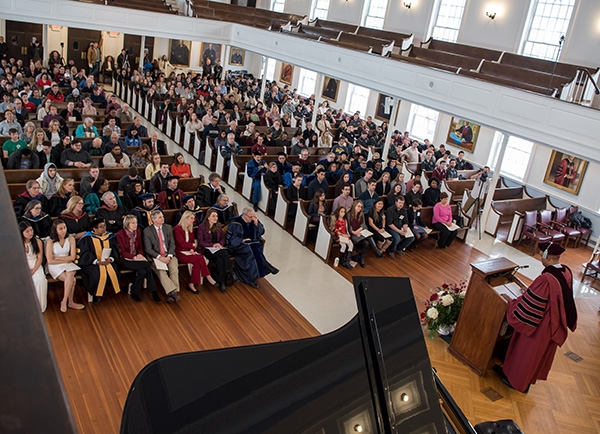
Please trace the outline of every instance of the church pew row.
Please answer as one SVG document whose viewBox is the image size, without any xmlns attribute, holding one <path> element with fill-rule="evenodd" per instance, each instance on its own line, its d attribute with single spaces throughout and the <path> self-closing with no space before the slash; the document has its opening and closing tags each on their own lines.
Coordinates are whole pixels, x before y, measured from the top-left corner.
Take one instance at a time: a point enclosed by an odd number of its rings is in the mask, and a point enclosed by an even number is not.
<svg viewBox="0 0 600 434">
<path fill-rule="evenodd" d="M 443 65 L 451 66 L 456 68 L 477 69 L 482 59 L 463 55 L 428 49 L 413 46 L 405 53 L 409 57 L 414 58 Z"/>
<path fill-rule="evenodd" d="M 183 191 L 187 193 L 197 193 L 198 187 L 204 183 L 204 177 L 200 176 L 199 178 L 181 178 L 179 181 L 178 187 Z M 8 186 L 10 196 L 12 200 L 15 200 L 19 194 L 23 193 L 26 189 L 26 183 L 10 183 Z M 109 191 L 117 191 L 119 179 L 109 179 Z M 80 191 L 80 180 L 75 180 L 75 191 Z M 144 180 L 144 190 L 149 192 L 149 180 Z M 36 180 L 37 178 L 31 178 Z"/>
<path fill-rule="evenodd" d="M 326 263 L 329 261 L 333 247 L 340 245 L 335 242 L 335 235 L 330 227 L 331 221 L 329 212 L 326 218 L 321 217 L 319 223 L 317 230 L 317 236 L 315 244 L 315 253 L 323 259 Z M 458 204 L 451 205 L 452 213 L 455 216 L 461 216 L 463 219 L 463 225 L 458 231 L 457 239 L 462 242 L 466 241 L 467 232 L 471 225 L 471 221 L 469 217 L 462 213 Z M 440 232 L 432 228 L 433 207 L 423 207 L 421 210 L 421 218 L 427 227 L 433 229 L 428 236 L 436 236 Z"/>
<path fill-rule="evenodd" d="M 431 36 L 428 40 L 421 42 L 420 46 L 425 49 L 441 51 L 481 59 L 486 59 L 492 61 L 498 61 L 502 53 L 501 51 L 479 47 L 456 43 L 449 42 L 435 39 Z"/>
<path fill-rule="evenodd" d="M 520 199 L 504 200 L 492 201 L 491 208 L 487 220 L 485 228 L 485 232 L 495 237 L 501 225 L 510 225 L 509 231 L 506 242 L 511 243 L 520 236 L 522 228 L 522 219 L 515 213 L 518 212 L 524 214 L 525 211 L 536 210 L 541 210 L 548 209 L 553 211 L 557 208 L 551 203 L 550 198 L 547 196 L 533 198 L 531 197 Z"/>
</svg>

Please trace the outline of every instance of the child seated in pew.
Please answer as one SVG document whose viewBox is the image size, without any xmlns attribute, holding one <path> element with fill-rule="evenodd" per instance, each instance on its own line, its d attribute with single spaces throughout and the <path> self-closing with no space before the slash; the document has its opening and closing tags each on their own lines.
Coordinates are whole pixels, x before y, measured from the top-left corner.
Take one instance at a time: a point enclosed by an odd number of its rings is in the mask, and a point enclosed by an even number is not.
<svg viewBox="0 0 600 434">
<path fill-rule="evenodd" d="M 351 240 L 348 227 L 348 223 L 346 216 L 347 210 L 343 207 L 339 207 L 334 212 L 331 219 L 332 220 L 331 229 L 336 236 L 336 241 L 340 242 L 340 255 L 334 263 L 334 267 L 340 262 L 345 267 L 351 269 L 355 267 L 358 264 L 354 261 L 350 261 L 350 257 L 353 250 L 354 245 Z"/>
</svg>

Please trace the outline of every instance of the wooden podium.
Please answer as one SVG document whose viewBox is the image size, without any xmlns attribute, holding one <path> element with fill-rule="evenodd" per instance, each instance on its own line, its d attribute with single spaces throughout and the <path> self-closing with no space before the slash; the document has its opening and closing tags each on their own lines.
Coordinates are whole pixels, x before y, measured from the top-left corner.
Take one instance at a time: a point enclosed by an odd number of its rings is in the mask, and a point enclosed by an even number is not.
<svg viewBox="0 0 600 434">
<path fill-rule="evenodd" d="M 467 289 L 465 298 L 448 351 L 458 359 L 468 366 L 480 376 L 484 375 L 488 367 L 506 312 L 507 302 L 493 287 L 510 282 L 509 275 L 518 265 L 505 258 L 497 258 L 471 264 L 472 272 Z"/>
</svg>

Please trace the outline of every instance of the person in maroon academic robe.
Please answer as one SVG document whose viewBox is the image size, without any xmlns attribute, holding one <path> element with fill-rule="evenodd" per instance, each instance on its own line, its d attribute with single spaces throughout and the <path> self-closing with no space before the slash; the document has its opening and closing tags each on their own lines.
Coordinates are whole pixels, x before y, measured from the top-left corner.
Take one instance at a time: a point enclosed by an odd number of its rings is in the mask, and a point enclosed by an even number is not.
<svg viewBox="0 0 600 434">
<path fill-rule="evenodd" d="M 546 380 L 552 365 L 556 350 L 566 341 L 568 330 L 575 331 L 577 323 L 577 313 L 573 297 L 572 280 L 572 272 L 567 266 L 560 264 L 560 256 L 565 250 L 557 244 L 540 242 L 539 247 L 542 252 L 542 263 L 545 267 L 542 273 L 520 297 L 509 301 L 506 315 L 508 323 L 515 329 L 511 339 L 503 367 L 503 381 L 516 390 L 527 393 L 529 386 L 539 380 Z"/>
</svg>

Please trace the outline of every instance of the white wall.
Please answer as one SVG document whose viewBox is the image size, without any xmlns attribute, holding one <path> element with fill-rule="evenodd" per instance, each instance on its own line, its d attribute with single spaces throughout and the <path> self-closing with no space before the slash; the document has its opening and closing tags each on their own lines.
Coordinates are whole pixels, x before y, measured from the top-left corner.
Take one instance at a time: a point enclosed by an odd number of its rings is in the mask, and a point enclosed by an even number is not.
<svg viewBox="0 0 600 434">
<path fill-rule="evenodd" d="M 572 25 L 566 39 L 561 58 L 562 62 L 578 64 L 594 67 L 600 66 L 600 33 L 600 1 L 594 0 L 580 0 L 577 5 L 572 21 Z"/>
<path fill-rule="evenodd" d="M 475 45 L 492 49 L 517 52 L 529 7 L 529 1 L 519 0 L 505 0 L 494 2 L 487 0 L 469 0 L 467 4 L 460 31 L 458 42 L 470 45 Z M 485 15 L 486 11 L 497 11 L 494 21 Z"/>
<path fill-rule="evenodd" d="M 310 10 L 312 2 L 311 0 L 287 0 L 285 4 L 284 11 L 291 14 L 305 15 L 310 16 Z M 269 6 L 267 3 L 267 10 Z M 258 8 L 258 1 L 257 6 Z"/>
</svg>

